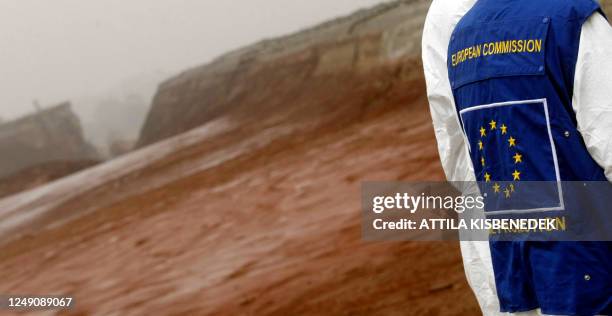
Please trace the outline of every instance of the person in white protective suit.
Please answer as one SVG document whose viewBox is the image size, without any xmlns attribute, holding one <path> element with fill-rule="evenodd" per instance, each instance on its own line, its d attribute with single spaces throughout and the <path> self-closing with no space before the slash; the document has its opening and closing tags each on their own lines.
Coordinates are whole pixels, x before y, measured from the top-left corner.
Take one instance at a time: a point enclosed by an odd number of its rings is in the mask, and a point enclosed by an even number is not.
<svg viewBox="0 0 612 316">
<path fill-rule="evenodd" d="M 424 27 L 422 43 L 422 53 L 424 72 L 427 85 L 427 92 L 441 163 L 448 181 L 482 181 L 477 178 L 458 111 L 454 90 L 456 83 L 449 80 L 449 44 L 454 31 L 460 21 L 477 4 L 477 0 L 434 0 L 428 13 Z M 587 14 L 581 26 L 579 45 L 573 82 L 573 94 L 570 99 L 576 122 L 577 137 L 581 137 L 591 157 L 602 170 L 603 177 L 612 182 L 612 28 L 600 10 Z M 540 315 L 551 313 L 535 305 L 533 311 L 526 308 L 514 310 L 501 307 L 494 272 L 489 241 L 461 241 L 461 248 L 464 266 L 468 282 L 473 290 L 484 315 L 504 315 L 508 313 L 520 315 Z M 566 3 L 571 0 L 558 1 Z"/>
</svg>

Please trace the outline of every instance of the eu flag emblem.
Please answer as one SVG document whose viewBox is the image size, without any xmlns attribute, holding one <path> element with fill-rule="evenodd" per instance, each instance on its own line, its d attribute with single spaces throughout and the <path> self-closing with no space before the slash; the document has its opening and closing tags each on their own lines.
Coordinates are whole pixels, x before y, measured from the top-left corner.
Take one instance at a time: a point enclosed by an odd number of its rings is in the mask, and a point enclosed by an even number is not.
<svg viewBox="0 0 612 316">
<path fill-rule="evenodd" d="M 485 211 L 490 214 L 519 213 L 527 213 L 564 210 L 561 188 L 560 178 L 555 146 L 552 135 L 546 99 L 535 100 L 517 101 L 489 104 L 470 107 L 460 111 L 460 115 L 474 168 L 482 192 L 485 197 Z"/>
</svg>

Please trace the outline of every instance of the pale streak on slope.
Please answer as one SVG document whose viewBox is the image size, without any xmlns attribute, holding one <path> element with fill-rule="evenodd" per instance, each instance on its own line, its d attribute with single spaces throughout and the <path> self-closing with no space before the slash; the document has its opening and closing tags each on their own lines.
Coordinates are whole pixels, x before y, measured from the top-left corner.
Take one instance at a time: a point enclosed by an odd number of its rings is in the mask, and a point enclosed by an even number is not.
<svg viewBox="0 0 612 316">
<path fill-rule="evenodd" d="M 105 163 L 37 188 L 0 200 L 0 237 L 4 243 L 14 239 L 19 228 L 26 226 L 38 217 L 67 201 L 80 195 L 89 190 L 143 168 L 154 162 L 165 158 L 181 149 L 203 142 L 231 129 L 234 125 L 229 119 L 221 118 L 188 132 L 152 145 Z M 204 169 L 217 164 L 228 157 L 226 152 L 218 155 L 207 156 L 207 163 L 199 166 Z M 176 173 L 173 177 L 162 178 L 162 183 L 152 183 L 151 186 L 158 186 L 182 176 Z M 53 225 L 61 224 L 70 218 L 64 218 Z M 73 214 L 78 216 L 83 214 Z"/>
</svg>

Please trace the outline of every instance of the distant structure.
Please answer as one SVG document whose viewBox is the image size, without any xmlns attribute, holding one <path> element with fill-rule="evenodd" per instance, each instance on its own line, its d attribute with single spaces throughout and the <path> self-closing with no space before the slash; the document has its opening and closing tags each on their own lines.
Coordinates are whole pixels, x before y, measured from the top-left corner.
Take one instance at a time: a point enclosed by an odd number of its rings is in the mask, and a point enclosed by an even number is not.
<svg viewBox="0 0 612 316">
<path fill-rule="evenodd" d="M 66 102 L 43 110 L 36 102 L 35 104 L 36 112 L 32 114 L 10 122 L 0 123 L 0 162 L 0 179 L 28 168 L 51 162 L 69 162 L 91 160 L 98 160 L 99 156 L 96 150 L 85 140 L 79 118 L 72 112 L 70 103 Z"/>
</svg>

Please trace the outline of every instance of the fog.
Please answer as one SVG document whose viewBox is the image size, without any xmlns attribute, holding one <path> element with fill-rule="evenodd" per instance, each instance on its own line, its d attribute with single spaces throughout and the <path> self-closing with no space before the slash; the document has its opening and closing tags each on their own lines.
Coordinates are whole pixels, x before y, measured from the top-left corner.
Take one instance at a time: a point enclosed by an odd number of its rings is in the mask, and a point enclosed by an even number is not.
<svg viewBox="0 0 612 316">
<path fill-rule="evenodd" d="M 187 68 L 202 64 L 227 51 L 261 39 L 281 35 L 381 2 L 380 0 L 312 0 L 308 1 L 266 0 L 245 0 L 241 1 L 219 0 L 54 0 L 0 0 L 0 68 L 2 72 L 0 79 L 0 118 L 10 119 L 31 111 L 33 99 L 46 106 L 70 99 L 79 112 L 87 113 L 86 107 L 100 99 L 118 97 L 112 94 L 136 94 L 139 98 L 148 99 L 153 92 L 158 81 Z"/>
</svg>

